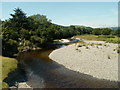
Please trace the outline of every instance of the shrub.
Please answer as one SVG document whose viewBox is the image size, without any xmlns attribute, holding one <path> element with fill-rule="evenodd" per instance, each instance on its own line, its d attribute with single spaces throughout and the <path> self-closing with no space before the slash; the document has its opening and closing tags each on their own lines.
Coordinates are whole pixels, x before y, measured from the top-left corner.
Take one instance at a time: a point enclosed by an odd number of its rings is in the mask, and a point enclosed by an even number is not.
<svg viewBox="0 0 120 90">
<path fill-rule="evenodd" d="M 84 43 L 83 46 L 86 46 Z"/>
<path fill-rule="evenodd" d="M 98 46 L 95 47 L 100 48 Z"/>
<path fill-rule="evenodd" d="M 99 46 L 103 45 L 100 43 L 96 45 L 101 45 Z"/>
<path fill-rule="evenodd" d="M 114 52 L 116 49 L 113 49 Z"/>
<path fill-rule="evenodd" d="M 86 45 L 86 49 L 89 49 L 88 45 L 87 47 Z"/>
<path fill-rule="evenodd" d="M 92 43 L 91 46 L 94 46 L 94 43 Z"/>
<path fill-rule="evenodd" d="M 103 46 L 108 46 L 106 44 Z"/>
<path fill-rule="evenodd" d="M 120 50 L 117 50 L 117 53 L 120 54 Z"/>
<path fill-rule="evenodd" d="M 4 40 L 3 38 L 2 49 L 2 54 L 3 56 L 7 56 L 11 57 L 15 54 L 18 53 L 18 49 L 16 48 L 18 48 L 18 44 L 16 40 L 10 39 L 8 41 L 4 41 Z"/>
<path fill-rule="evenodd" d="M 82 45 L 78 45 L 78 47 L 82 47 Z"/>
<path fill-rule="evenodd" d="M 79 48 L 75 49 L 78 50 L 78 49 Z"/>
<path fill-rule="evenodd" d="M 110 59 L 110 56 L 108 54 L 108 59 Z"/>
</svg>

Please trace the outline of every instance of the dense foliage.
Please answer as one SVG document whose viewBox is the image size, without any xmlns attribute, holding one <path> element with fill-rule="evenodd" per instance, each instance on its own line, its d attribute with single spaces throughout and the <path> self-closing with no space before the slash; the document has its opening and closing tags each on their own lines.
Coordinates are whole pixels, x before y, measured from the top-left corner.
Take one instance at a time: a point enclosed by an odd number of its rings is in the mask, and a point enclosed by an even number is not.
<svg viewBox="0 0 120 90">
<path fill-rule="evenodd" d="M 43 47 L 47 42 L 47 44 L 55 39 L 66 38 L 71 37 L 75 35 L 89 34 L 100 35 L 118 35 L 119 37 L 118 30 L 113 30 L 109 28 L 95 28 L 80 26 L 73 26 L 75 25 L 67 26 L 62 26 L 51 23 L 51 19 L 50 21 L 46 16 L 38 14 L 37 15 L 33 15 L 28 17 L 26 15 L 21 9 L 18 8 L 13 11 L 15 12 L 14 14 L 10 14 L 12 18 L 7 19 L 9 20 L 2 21 L 2 52 L 4 56 L 13 56 L 13 54 L 15 54 L 26 49 L 30 49 L 38 47 Z"/>
</svg>

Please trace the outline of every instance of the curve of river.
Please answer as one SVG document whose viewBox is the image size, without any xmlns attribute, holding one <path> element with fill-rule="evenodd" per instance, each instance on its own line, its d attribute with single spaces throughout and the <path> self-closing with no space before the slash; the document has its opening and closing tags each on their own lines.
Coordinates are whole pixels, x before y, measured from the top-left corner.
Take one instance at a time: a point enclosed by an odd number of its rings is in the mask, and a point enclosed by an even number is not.
<svg viewBox="0 0 120 90">
<path fill-rule="evenodd" d="M 47 48 L 49 49 L 45 49 L 39 50 L 26 52 L 22 53 L 19 55 L 19 59 L 21 64 L 24 65 L 25 71 L 26 71 L 27 81 L 26 83 L 33 88 L 97 88 L 101 87 L 103 88 L 107 88 L 111 87 L 112 88 L 117 87 L 117 83 L 112 81 L 102 80 L 95 78 L 89 75 L 87 75 L 77 72 L 70 70 L 66 68 L 62 65 L 61 65 L 56 62 L 48 58 L 49 54 L 56 48 Z M 85 78 L 81 77 L 83 76 L 87 78 Z M 88 78 L 90 79 L 85 79 Z"/>
</svg>

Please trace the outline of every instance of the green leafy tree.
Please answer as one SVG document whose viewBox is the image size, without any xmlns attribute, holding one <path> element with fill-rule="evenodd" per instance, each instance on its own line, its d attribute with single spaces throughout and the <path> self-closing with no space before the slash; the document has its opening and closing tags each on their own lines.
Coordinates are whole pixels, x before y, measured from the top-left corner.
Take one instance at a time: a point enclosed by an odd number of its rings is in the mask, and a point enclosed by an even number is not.
<svg viewBox="0 0 120 90">
<path fill-rule="evenodd" d="M 97 35 L 101 35 L 102 30 L 99 28 L 95 28 L 94 30 L 93 28 L 92 34 Z"/>
<path fill-rule="evenodd" d="M 29 31 L 25 29 L 21 29 L 20 32 L 20 37 L 22 41 L 24 39 L 29 40 L 30 39 L 30 35 Z"/>
<path fill-rule="evenodd" d="M 37 15 L 33 15 L 28 18 L 32 18 L 36 23 L 37 25 L 37 23 L 40 24 L 51 23 L 51 19 L 50 21 L 45 15 L 35 14 Z"/>
<path fill-rule="evenodd" d="M 27 29 L 28 29 L 29 24 L 28 26 L 28 20 L 26 15 L 21 9 L 17 8 L 13 11 L 16 13 L 12 14 L 9 14 L 13 17 L 11 18 L 10 19 L 11 24 L 10 24 L 13 29 L 19 33 L 19 32 L 22 28 Z"/>
<path fill-rule="evenodd" d="M 2 41 L 2 53 L 4 56 L 8 56 L 12 57 L 14 53 L 15 55 L 18 51 L 17 47 L 18 47 L 17 41 L 10 39 L 7 41 L 6 42 L 3 38 Z"/>
<path fill-rule="evenodd" d="M 109 28 L 102 28 L 101 33 L 101 34 L 106 35 L 110 35 L 112 30 Z"/>
</svg>

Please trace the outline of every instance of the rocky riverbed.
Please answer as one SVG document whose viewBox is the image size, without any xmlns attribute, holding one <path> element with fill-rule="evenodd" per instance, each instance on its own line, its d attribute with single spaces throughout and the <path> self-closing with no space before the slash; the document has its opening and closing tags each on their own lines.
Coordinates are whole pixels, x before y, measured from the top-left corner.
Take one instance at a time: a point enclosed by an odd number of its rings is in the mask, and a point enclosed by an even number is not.
<svg viewBox="0 0 120 90">
<path fill-rule="evenodd" d="M 112 81 L 118 81 L 118 54 L 117 52 L 118 44 L 106 43 L 102 41 L 84 41 L 88 44 L 83 46 L 78 43 L 76 44 L 69 45 L 59 49 L 54 50 L 49 56 L 50 58 L 51 59 L 55 61 L 60 64 L 64 65 L 65 67 L 78 72 L 82 73 L 87 74 L 100 79 L 104 79 Z"/>
</svg>

